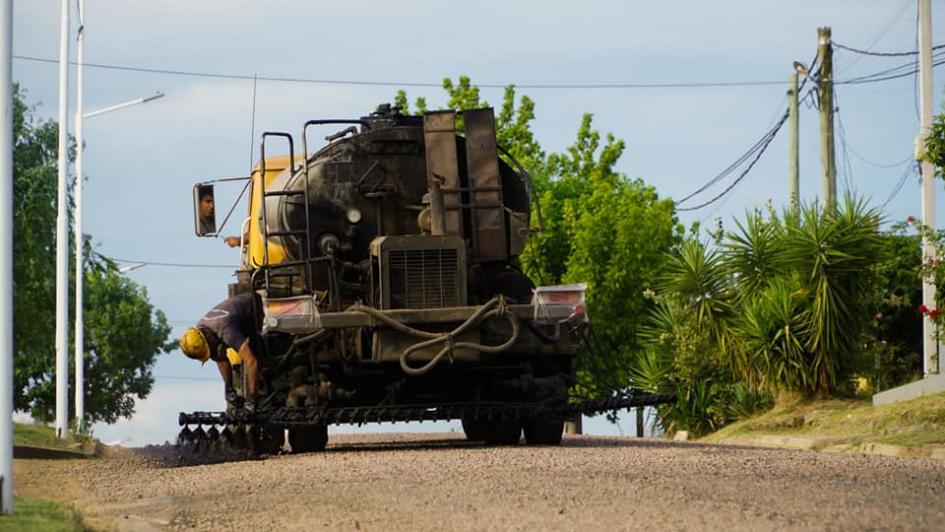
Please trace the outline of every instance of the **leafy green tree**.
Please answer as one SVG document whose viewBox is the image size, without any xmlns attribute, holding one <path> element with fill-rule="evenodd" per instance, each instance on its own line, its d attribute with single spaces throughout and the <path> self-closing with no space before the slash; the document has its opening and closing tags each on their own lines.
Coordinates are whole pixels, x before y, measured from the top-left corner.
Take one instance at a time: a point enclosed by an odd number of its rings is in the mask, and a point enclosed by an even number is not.
<svg viewBox="0 0 945 532">
<path fill-rule="evenodd" d="M 55 299 L 55 238 L 57 186 L 57 125 L 52 122 L 39 122 L 34 119 L 19 90 L 15 87 L 14 94 L 14 304 L 14 409 L 28 412 L 42 421 L 53 416 L 55 404 L 55 351 L 54 347 Z M 122 276 L 114 263 L 94 254 L 85 238 L 86 256 L 90 258 L 84 272 L 86 291 L 86 326 L 85 349 L 87 422 L 112 421 L 133 415 L 135 401 L 148 395 L 154 383 L 150 371 L 158 354 L 174 347 L 168 340 L 170 329 L 162 312 L 153 308 L 143 287 Z"/>
<path fill-rule="evenodd" d="M 922 374 L 922 316 L 918 308 L 922 300 L 920 280 L 917 273 L 921 264 L 921 240 L 919 235 L 906 233 L 906 223 L 898 223 L 881 235 L 884 251 L 877 273 L 879 281 L 875 286 L 874 301 L 875 312 L 869 324 L 864 343 L 867 347 L 867 356 L 872 362 L 871 382 L 874 390 L 878 391 L 888 389 L 920 378 Z"/>
<path fill-rule="evenodd" d="M 561 249 L 568 249 L 562 280 L 571 283 L 584 282 L 588 283 L 587 306 L 593 321 L 593 350 L 581 360 L 581 385 L 593 390 L 596 385 L 604 385 L 602 392 L 625 386 L 630 380 L 630 364 L 639 345 L 637 338 L 651 303 L 643 298 L 644 291 L 654 285 L 662 268 L 666 251 L 676 245 L 679 234 L 672 201 L 660 198 L 653 187 L 640 180 L 630 180 L 612 169 L 623 150 L 623 143 L 609 136 L 599 155 L 595 157 L 598 134 L 590 129 L 590 116 L 585 116 L 571 158 L 565 162 L 573 167 L 560 174 L 563 179 L 578 179 L 586 193 L 568 203 L 564 213 Z M 555 248 L 544 246 L 549 253 Z"/>
<path fill-rule="evenodd" d="M 945 111 L 934 117 L 931 133 L 926 139 L 925 146 L 926 150 L 925 159 L 934 166 L 936 176 L 945 180 Z"/>
</svg>

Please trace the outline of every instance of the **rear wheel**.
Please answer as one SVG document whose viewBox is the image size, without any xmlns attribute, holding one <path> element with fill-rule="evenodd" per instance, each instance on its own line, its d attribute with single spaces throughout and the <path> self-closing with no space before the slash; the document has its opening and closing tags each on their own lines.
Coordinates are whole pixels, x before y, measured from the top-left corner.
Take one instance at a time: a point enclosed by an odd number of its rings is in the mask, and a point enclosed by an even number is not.
<svg viewBox="0 0 945 532">
<path fill-rule="evenodd" d="M 324 451 L 326 447 L 328 439 L 328 434 L 327 425 L 322 424 L 309 427 L 290 429 L 288 435 L 289 443 L 292 453 L 296 454 L 298 453 L 317 452 Z"/>
<path fill-rule="evenodd" d="M 522 423 L 518 420 L 503 420 L 486 424 L 483 428 L 483 438 L 486 444 L 493 445 L 518 445 L 522 432 Z"/>
<path fill-rule="evenodd" d="M 466 437 L 470 441 L 479 442 L 484 440 L 484 425 L 481 421 L 464 418 L 462 421 L 462 427 Z"/>
<path fill-rule="evenodd" d="M 280 427 L 273 427 L 262 425 L 254 425 L 248 427 L 252 452 L 256 455 L 271 454 L 278 454 L 282 449 L 284 442 L 284 430 Z"/>
<path fill-rule="evenodd" d="M 535 418 L 526 420 L 524 424 L 524 433 L 526 441 L 528 445 L 559 445 L 562 439 L 564 424 L 564 419 Z"/>
</svg>

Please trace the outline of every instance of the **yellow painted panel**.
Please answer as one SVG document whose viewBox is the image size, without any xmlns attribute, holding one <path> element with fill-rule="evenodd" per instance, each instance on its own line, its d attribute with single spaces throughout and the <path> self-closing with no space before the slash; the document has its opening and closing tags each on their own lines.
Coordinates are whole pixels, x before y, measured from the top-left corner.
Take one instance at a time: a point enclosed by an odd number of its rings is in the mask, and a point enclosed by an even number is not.
<svg viewBox="0 0 945 532">
<path fill-rule="evenodd" d="M 263 234 L 259 223 L 261 215 L 262 188 L 260 184 L 260 164 L 252 172 L 251 198 L 250 202 L 248 236 L 249 243 L 247 256 L 248 270 L 256 269 L 264 263 Z M 289 156 L 284 155 L 266 158 L 265 182 L 268 191 L 273 180 L 288 167 Z M 270 265 L 285 261 L 287 257 L 284 248 L 277 243 L 277 239 L 270 239 L 268 247 Z M 302 154 L 296 156 L 296 162 L 302 161 Z"/>
</svg>

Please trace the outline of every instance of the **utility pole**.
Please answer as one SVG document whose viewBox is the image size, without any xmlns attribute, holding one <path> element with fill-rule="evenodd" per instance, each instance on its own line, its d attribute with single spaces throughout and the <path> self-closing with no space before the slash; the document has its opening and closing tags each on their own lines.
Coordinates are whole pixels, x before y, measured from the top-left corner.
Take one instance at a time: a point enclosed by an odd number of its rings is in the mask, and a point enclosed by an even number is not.
<svg viewBox="0 0 945 532">
<path fill-rule="evenodd" d="M 61 0 L 60 5 L 59 101 L 58 141 L 58 188 L 56 250 L 56 327 L 55 341 L 56 361 L 56 436 L 65 439 L 68 435 L 68 342 L 69 259 L 67 187 L 68 161 L 68 98 L 69 24 L 69 0 Z"/>
<path fill-rule="evenodd" d="M 789 80 L 789 88 L 788 92 L 789 106 L 789 125 L 790 129 L 789 152 L 789 175 L 790 179 L 789 192 L 789 200 L 793 209 L 799 207 L 799 156 L 798 137 L 799 133 L 798 84 L 798 73 L 794 71 Z"/>
<path fill-rule="evenodd" d="M 13 425 L 12 421 L 13 407 L 13 295 L 13 203 L 14 187 L 13 166 L 12 49 L 13 17 L 12 0 L 0 0 L 0 513 L 13 513 Z"/>
<path fill-rule="evenodd" d="M 931 163 L 925 159 L 925 141 L 931 132 L 933 115 L 933 77 L 931 11 L 931 0 L 918 0 L 919 34 L 919 51 L 921 126 L 916 142 L 916 157 L 920 161 L 921 179 L 922 223 L 931 230 L 935 230 L 935 194 L 934 171 Z M 927 314 L 923 319 L 923 367 L 925 376 L 939 373 L 940 364 L 935 326 Z M 923 279 L 923 303 L 929 308 L 935 308 L 936 291 L 934 281 L 930 279 Z M 936 251 L 934 245 L 930 240 L 923 239 L 923 261 L 934 258 Z"/>
<path fill-rule="evenodd" d="M 822 178 L 822 192 L 825 208 L 834 208 L 836 204 L 836 170 L 834 146 L 834 132 L 833 115 L 834 114 L 831 31 L 830 27 L 820 27 L 818 31 L 818 61 L 820 65 L 818 80 L 819 112 L 820 119 Z"/>
<path fill-rule="evenodd" d="M 76 177 L 74 189 L 75 203 L 74 228 L 75 256 L 75 323 L 74 346 L 74 369 L 75 373 L 74 392 L 76 428 L 81 433 L 84 429 L 84 313 L 84 248 L 82 209 L 83 184 L 83 152 L 84 148 L 83 121 L 84 8 L 83 1 L 78 0 L 77 5 L 78 26 L 77 33 L 77 58 L 75 134 L 77 147 L 75 163 Z"/>
</svg>

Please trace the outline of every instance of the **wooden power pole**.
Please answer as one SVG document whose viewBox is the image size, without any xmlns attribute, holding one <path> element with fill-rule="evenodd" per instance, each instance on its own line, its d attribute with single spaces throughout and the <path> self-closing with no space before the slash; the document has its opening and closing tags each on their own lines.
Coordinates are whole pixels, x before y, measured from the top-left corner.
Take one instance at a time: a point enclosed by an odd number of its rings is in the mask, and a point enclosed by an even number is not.
<svg viewBox="0 0 945 532">
<path fill-rule="evenodd" d="M 789 200 L 793 209 L 799 207 L 799 162 L 798 131 L 799 127 L 798 98 L 798 73 L 796 72 L 790 76 L 788 93 L 789 105 L 789 125 L 790 129 L 789 150 L 789 172 L 790 176 L 789 195 Z"/>
<path fill-rule="evenodd" d="M 822 176 L 822 192 L 825 208 L 829 205 L 831 209 L 836 206 L 836 170 L 834 144 L 834 131 L 833 116 L 834 112 L 831 29 L 827 27 L 820 27 L 818 31 L 818 61 L 820 65 L 818 80 L 819 112 L 820 121 Z"/>
</svg>

